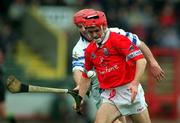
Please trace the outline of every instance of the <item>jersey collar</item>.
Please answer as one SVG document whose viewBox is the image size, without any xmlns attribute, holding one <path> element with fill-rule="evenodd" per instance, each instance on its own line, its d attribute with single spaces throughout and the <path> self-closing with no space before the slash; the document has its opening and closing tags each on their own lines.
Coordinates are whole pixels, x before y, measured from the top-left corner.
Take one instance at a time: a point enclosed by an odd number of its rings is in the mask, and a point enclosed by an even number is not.
<svg viewBox="0 0 180 123">
<path fill-rule="evenodd" d="M 105 37 L 102 42 L 101 45 L 95 44 L 98 46 L 96 47 L 101 47 L 108 39 L 110 34 L 110 30 L 109 29 L 105 30 L 107 31 Z"/>
</svg>

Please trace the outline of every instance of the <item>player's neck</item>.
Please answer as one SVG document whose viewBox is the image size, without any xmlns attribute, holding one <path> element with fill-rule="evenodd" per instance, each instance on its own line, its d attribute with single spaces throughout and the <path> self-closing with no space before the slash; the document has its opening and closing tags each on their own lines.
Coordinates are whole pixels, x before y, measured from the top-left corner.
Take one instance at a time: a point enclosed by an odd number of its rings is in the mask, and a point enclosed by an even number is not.
<svg viewBox="0 0 180 123">
<path fill-rule="evenodd" d="M 106 27 L 105 34 L 102 38 L 102 41 L 99 43 L 97 43 L 98 47 L 102 47 L 104 43 L 108 40 L 110 34 L 110 30 L 107 28 Z"/>
</svg>

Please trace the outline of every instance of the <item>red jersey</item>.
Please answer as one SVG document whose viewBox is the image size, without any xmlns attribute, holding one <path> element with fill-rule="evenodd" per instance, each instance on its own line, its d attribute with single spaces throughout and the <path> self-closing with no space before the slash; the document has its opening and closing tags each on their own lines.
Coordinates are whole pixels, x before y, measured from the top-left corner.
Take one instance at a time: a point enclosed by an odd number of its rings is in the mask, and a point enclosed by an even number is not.
<svg viewBox="0 0 180 123">
<path fill-rule="evenodd" d="M 139 59 L 144 58 L 144 57 L 141 51 L 126 37 L 122 35 L 113 32 L 109 32 L 109 38 L 108 36 L 105 42 L 104 40 L 102 46 L 99 47 L 95 42 L 91 42 L 87 48 L 85 52 L 85 69 L 88 71 L 95 67 L 96 70 L 98 79 L 100 84 L 100 88 L 105 89 L 112 88 L 126 84 L 131 82 L 134 78 L 135 74 L 136 66 L 135 62 Z M 84 77 L 88 77 L 84 74 L 83 75 Z"/>
</svg>

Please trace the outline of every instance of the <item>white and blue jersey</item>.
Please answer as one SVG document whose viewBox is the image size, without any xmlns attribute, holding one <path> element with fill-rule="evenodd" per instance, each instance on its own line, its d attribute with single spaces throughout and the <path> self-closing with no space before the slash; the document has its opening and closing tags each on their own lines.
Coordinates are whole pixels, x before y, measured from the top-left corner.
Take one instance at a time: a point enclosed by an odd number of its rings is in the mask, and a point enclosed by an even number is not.
<svg viewBox="0 0 180 123">
<path fill-rule="evenodd" d="M 83 71 L 83 69 L 85 62 L 84 52 L 87 47 L 88 46 L 90 42 L 89 42 L 84 38 L 81 36 L 79 40 L 73 49 L 72 55 L 73 59 L 72 64 L 72 68 L 73 72 L 75 70 L 79 70 Z M 133 34 L 129 32 L 125 32 L 123 29 L 115 28 L 109 28 L 110 31 L 115 32 L 119 34 L 123 35 L 129 38 L 131 42 L 132 41 L 137 47 L 139 47 L 141 42 L 140 41 L 137 35 Z"/>
</svg>

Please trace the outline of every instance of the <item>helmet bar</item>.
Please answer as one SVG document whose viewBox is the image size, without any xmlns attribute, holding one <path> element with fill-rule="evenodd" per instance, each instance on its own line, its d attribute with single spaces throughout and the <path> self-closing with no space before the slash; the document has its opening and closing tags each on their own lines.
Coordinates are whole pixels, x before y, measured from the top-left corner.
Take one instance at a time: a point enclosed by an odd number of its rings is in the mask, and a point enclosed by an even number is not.
<svg viewBox="0 0 180 123">
<path fill-rule="evenodd" d="M 96 19 L 100 17 L 96 14 L 97 15 L 91 15 L 86 17 L 86 19 Z"/>
<path fill-rule="evenodd" d="M 76 13 L 75 13 L 73 18 L 74 20 L 74 24 L 78 25 L 79 24 L 83 23 L 84 21 L 84 16 L 85 18 L 88 14 L 93 13 L 97 12 L 93 9 L 85 9 L 81 10 Z"/>
</svg>

